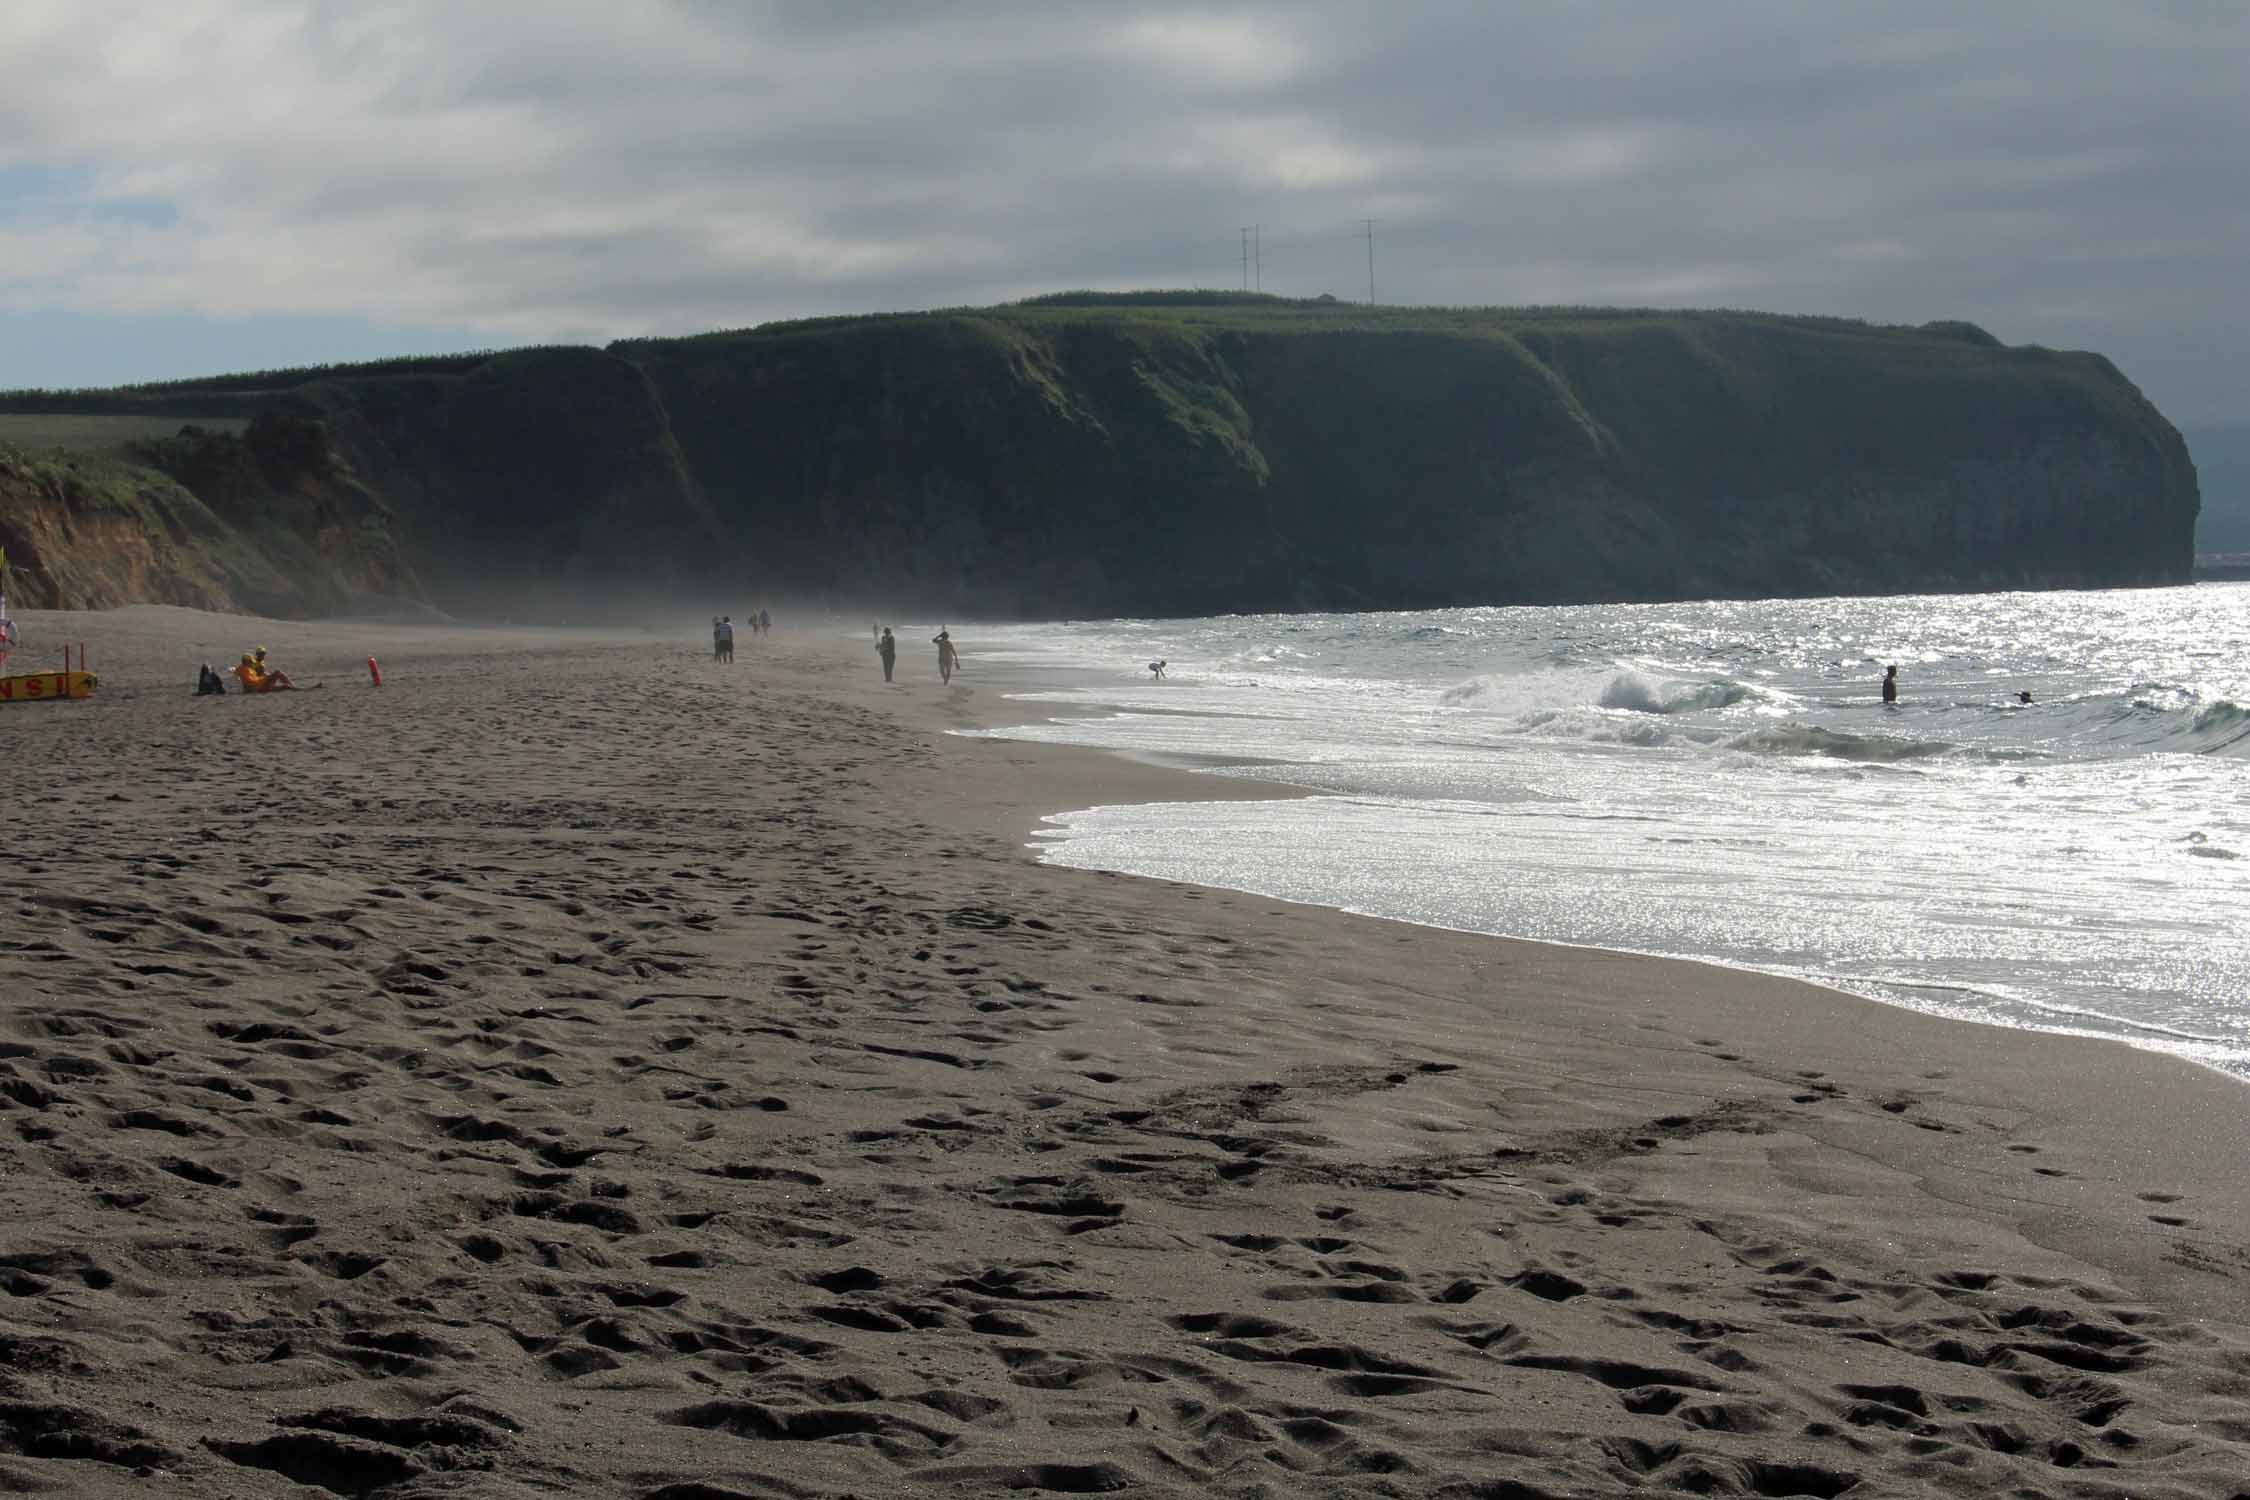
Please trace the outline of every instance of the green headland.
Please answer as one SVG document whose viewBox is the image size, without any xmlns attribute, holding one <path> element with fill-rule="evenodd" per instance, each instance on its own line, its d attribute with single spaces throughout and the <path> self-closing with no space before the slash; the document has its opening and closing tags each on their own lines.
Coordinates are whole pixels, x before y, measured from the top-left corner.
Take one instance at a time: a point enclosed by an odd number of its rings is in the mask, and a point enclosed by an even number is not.
<svg viewBox="0 0 2250 1500">
<path fill-rule="evenodd" d="M 351 609 L 376 596 L 474 612 L 604 592 L 707 591 L 1036 617 L 2159 584 L 2190 577 L 2198 503 L 2195 469 L 2174 427 L 2101 355 L 2005 345 L 1965 322 L 1901 326 L 1729 311 L 1378 308 L 1227 293 L 1083 293 L 997 307 L 802 321 L 689 337 L 264 372 L 115 390 L 0 393 L 0 530 L 21 604 L 84 608 L 147 600 L 307 615 Z"/>
</svg>

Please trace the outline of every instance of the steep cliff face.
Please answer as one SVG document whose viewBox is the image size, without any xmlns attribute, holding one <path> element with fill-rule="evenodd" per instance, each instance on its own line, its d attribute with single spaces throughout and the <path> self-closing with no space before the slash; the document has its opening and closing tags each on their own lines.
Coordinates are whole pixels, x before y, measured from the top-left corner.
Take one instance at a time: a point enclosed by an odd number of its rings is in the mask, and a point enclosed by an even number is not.
<svg viewBox="0 0 2250 1500">
<path fill-rule="evenodd" d="M 719 339 L 632 348 L 663 400 L 687 461 L 767 579 L 841 595 L 940 604 L 968 611 L 1034 614 L 1211 608 L 1239 599 L 1247 569 L 1278 577 L 1264 466 L 1228 372 L 1202 343 L 1125 330 L 1062 328 L 1051 336 L 973 318 L 816 331 L 743 345 Z"/>
<path fill-rule="evenodd" d="M 115 398 L 123 404 L 202 399 L 293 418 L 322 436 L 327 478 L 268 484 L 247 515 L 216 502 L 212 476 L 176 454 L 162 469 L 229 528 L 333 538 L 349 516 L 378 516 L 394 544 L 392 586 L 452 605 L 586 585 L 813 593 L 968 614 L 1081 615 L 2161 583 L 2189 577 L 2197 502 L 2194 472 L 2177 432 L 2099 356 L 2008 348 L 1966 324 L 1909 329 L 1748 314 L 1374 310 L 1278 303 L 1141 302 L 1045 305 L 782 326 L 704 338 L 550 350 Z M 141 587 L 185 589 L 199 576 L 152 553 Z"/>
<path fill-rule="evenodd" d="M 2187 579 L 2197 501 L 2193 467 L 2176 432 L 2107 361 L 2092 355 L 2000 347 L 1973 329 L 1881 330 L 1770 320 L 1710 319 L 1559 339 L 1529 334 L 1525 343 L 1566 382 L 1614 445 L 1611 472 L 1656 542 L 1617 560 L 1640 569 L 1629 595 L 1805 594 L 2158 583 Z"/>
<path fill-rule="evenodd" d="M 545 349 L 500 355 L 465 373 L 412 374 L 316 381 L 275 399 L 284 408 L 318 416 L 341 464 L 398 514 L 412 563 L 440 601 L 539 601 L 603 585 L 688 586 L 722 577 L 739 559 L 671 439 L 667 415 L 637 365 L 591 349 Z"/>
<path fill-rule="evenodd" d="M 1033 614 L 1349 607 L 2152 583 L 2186 578 L 2196 502 L 2193 472 L 2176 432 L 2099 357 L 2005 348 L 1965 324 L 1914 330 L 1752 316 L 1461 317 L 1421 327 L 1051 313 L 1046 316 L 938 315 L 629 347 L 662 396 L 689 462 L 767 569 L 799 585 Z"/>
<path fill-rule="evenodd" d="M 255 419 L 240 436 L 187 427 L 174 437 L 133 443 L 121 449 L 32 454 L 0 447 L 0 545 L 11 563 L 13 599 L 26 607 L 97 608 L 140 602 L 283 614 L 333 612 L 369 595 L 415 596 L 421 587 L 397 552 L 387 508 L 336 464 L 318 425 L 274 411 Z"/>
</svg>

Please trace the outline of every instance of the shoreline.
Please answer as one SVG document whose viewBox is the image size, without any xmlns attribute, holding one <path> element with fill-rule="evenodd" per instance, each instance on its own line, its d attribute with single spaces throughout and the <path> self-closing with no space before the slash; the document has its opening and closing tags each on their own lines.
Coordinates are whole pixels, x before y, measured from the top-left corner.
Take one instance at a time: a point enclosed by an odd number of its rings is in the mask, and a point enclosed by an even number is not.
<svg viewBox="0 0 2250 1500">
<path fill-rule="evenodd" d="M 2250 1086 L 2250 1073 L 2199 1057 L 2183 1048 L 2215 1044 L 2215 1040 L 2103 1013 L 2053 1009 L 2032 1001 L 1997 996 L 2010 1008 L 2052 1015 L 2056 1024 L 2038 1026 L 1926 1008 L 1892 996 L 1888 991 L 1931 989 L 1952 993 L 1979 993 L 1972 984 L 1867 980 L 1863 989 L 1816 974 L 1719 957 L 1491 931 L 1316 902 L 1301 902 L 1246 886 L 1214 885 L 1206 887 L 1358 917 L 1465 935 L 1704 966 L 1811 986 L 1857 1002 L 1880 1005 L 1933 1019 L 2006 1033 L 2058 1036 L 2113 1045 L 2191 1065 L 2240 1086 Z M 1197 787 L 1227 789 L 1204 797 L 1187 788 L 1174 795 L 1051 809 L 1027 830 L 1035 837 L 1051 833 L 1051 820 L 1071 813 L 1170 801 L 1294 800 L 1335 795 L 1320 788 L 1281 779 L 1291 762 L 1211 757 L 1212 767 L 1172 762 L 1172 756 L 1100 747 L 1067 747 L 1028 737 L 1014 742 L 1060 748 L 1090 748 L 1131 762 L 1198 775 Z M 1016 703 L 1014 713 L 989 708 L 974 728 L 1004 738 L 1008 728 L 1120 711 L 1106 704 Z M 1069 669 L 1044 674 L 1035 668 L 1012 665 L 1004 670 L 1001 692 L 1050 690 L 1058 684 L 1073 685 Z M 1270 798 L 1249 797 L 1235 789 L 1244 783 L 1270 789 Z M 1202 770 L 1224 766 L 1242 772 L 1236 777 L 1201 777 Z M 1169 713 L 1193 717 L 1194 711 L 1135 708 L 1132 713 Z M 2157 1038 L 2170 1038 L 2181 1050 L 2159 1044 Z M 2094 1020 L 2073 1025 L 2070 1018 L 2090 1015 Z M 1275 776 L 1260 775 L 1260 766 L 1272 767 Z"/>
<path fill-rule="evenodd" d="M 1641 1485 L 1735 1493 L 2226 1495 L 2249 1466 L 2250 1196 L 2239 1176 L 2243 1102 L 2233 1079 L 2122 1045 L 1952 1022 L 1749 971 L 1406 925 L 1230 891 L 1044 866 L 1023 841 L 1049 809 L 1268 785 L 1131 762 L 1107 752 L 947 734 L 1013 710 L 974 655 L 950 693 L 913 652 L 890 690 L 852 635 L 740 638 L 733 668 L 681 641 L 398 628 L 379 695 L 363 681 L 367 629 L 127 611 L 79 619 L 113 699 L 8 711 L 12 752 L 68 817 L 17 828 L 0 909 L 0 1276 L 0 1412 L 43 1411 L 87 1444 L 58 1458 L 1 1415 L 0 1478 L 20 1489 L 185 1494 L 295 1494 L 282 1474 L 346 1461 L 398 1476 L 375 1494 L 438 1495 L 461 1466 L 491 1493 L 984 1494 L 1002 1488 L 1175 1494 L 1592 1494 Z M 166 650 L 253 633 L 325 693 L 195 702 Z"/>
<path fill-rule="evenodd" d="M 1785 1010 L 1789 1028 L 1818 1036 L 1892 1034 L 1902 1049 L 1941 1035 L 1952 1043 L 1932 1050 L 1993 1054 L 1986 1061 L 1996 1073 L 2018 1073 L 2033 1063 L 1999 1056 L 2011 1042 L 2024 1043 L 2059 1075 L 2100 1072 L 2112 1086 L 2138 1087 L 2160 1098 L 2194 1079 L 2199 1088 L 2216 1089 L 2215 1104 L 2239 1119 L 2250 1113 L 2241 1078 L 2186 1057 L 2133 1046 L 2116 1038 L 2001 1026 L 1898 1006 L 1806 978 L 1734 966 L 1716 960 L 1589 946 L 1434 926 L 1222 887 L 1046 865 L 1027 844 L 1020 856 L 1038 869 L 1238 896 L 1315 923 L 1329 919 L 1512 949 L 1551 952 L 1557 969 L 1571 967 L 1568 955 L 1578 954 L 1622 972 L 1621 986 L 1629 990 L 1668 990 L 1664 969 L 1673 966 L 1695 972 L 1701 993 L 1739 979 L 1769 993 L 1793 992 L 1810 1017 Z M 1108 749 L 959 735 L 966 728 L 997 730 L 1019 721 L 1026 706 L 1067 714 L 1064 705 L 1018 705 L 1005 696 L 1009 689 L 1053 685 L 1056 674 L 1016 668 L 1004 673 L 981 672 L 970 686 L 955 686 L 940 704 L 909 698 L 914 715 L 930 717 L 963 743 L 1003 745 L 1035 755 L 1006 757 L 1019 773 L 1030 760 L 1053 755 L 1071 768 L 1046 784 L 1105 788 L 1100 797 L 1072 804 L 1049 792 L 1036 808 L 1004 805 L 996 810 L 1002 828 L 1029 833 L 1069 807 L 1160 801 L 1252 801 L 1320 795 L 1317 790 L 1253 778 L 1208 778 L 1191 769 L 1156 766 Z M 2231 1169 L 2209 1160 L 2197 1177 L 2221 1185 Z M 1118 767 L 1162 779 L 1154 786 Z M 2237 1207 L 2250 1209 L 2250 1194 L 2236 1193 Z M 1886 1021 L 1854 1017 L 1869 1009 Z M 987 690 L 994 695 L 990 703 L 974 702 Z M 1818 1062 L 1808 1049 L 1801 1060 Z"/>
</svg>

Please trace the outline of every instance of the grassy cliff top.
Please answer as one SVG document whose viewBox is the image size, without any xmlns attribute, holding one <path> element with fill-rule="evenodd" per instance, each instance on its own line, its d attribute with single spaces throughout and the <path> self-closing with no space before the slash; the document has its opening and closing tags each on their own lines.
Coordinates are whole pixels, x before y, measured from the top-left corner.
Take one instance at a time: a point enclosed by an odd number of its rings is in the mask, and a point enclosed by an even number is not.
<svg viewBox="0 0 2250 1500">
<path fill-rule="evenodd" d="M 165 414 L 94 414 L 38 411 L 16 412 L 0 411 L 0 442 L 20 449 L 41 450 L 58 448 L 82 451 L 105 451 L 176 435 L 182 420 Z M 236 433 L 247 425 L 246 419 L 218 417 L 205 420 L 202 425 L 213 431 Z"/>
<path fill-rule="evenodd" d="M 1485 337 L 1525 334 L 1621 336 L 1652 328 L 1751 327 L 1793 331 L 1861 345 L 1991 350 L 2005 347 L 1994 336 L 1964 321 L 1889 326 L 1850 319 L 1731 310 L 1675 310 L 1578 306 L 1474 307 L 1392 306 L 1225 291 L 1070 292 L 1050 294 L 1000 306 L 815 317 L 670 338 L 639 338 L 615 341 L 608 351 L 629 358 L 698 346 L 802 337 L 809 334 L 860 333 L 981 325 L 990 332 L 1051 333 L 1081 327 L 1208 336 L 1230 333 L 1405 333 Z M 0 391 L 0 412 L 25 414 L 156 409 L 184 417 L 238 415 L 227 397 L 268 394 L 326 380 L 462 375 L 494 363 L 513 364 L 553 355 L 590 352 L 579 346 L 532 346 L 234 373 L 100 389 Z"/>
<path fill-rule="evenodd" d="M 1073 292 L 1049 294 L 999 306 L 820 317 L 780 321 L 677 338 L 621 340 L 609 347 L 620 353 L 671 346 L 795 336 L 807 333 L 924 325 L 967 320 L 1042 331 L 1086 326 L 1167 329 L 1204 333 L 1410 333 L 1470 336 L 1511 335 L 1533 330 L 1555 333 L 1612 333 L 1653 326 L 1750 325 L 1824 333 L 1833 337 L 1989 349 L 2005 348 L 1997 338 L 1968 322 L 1942 321 L 1917 326 L 1876 324 L 1854 319 L 1725 309 L 1695 310 L 1574 306 L 1482 307 L 1416 306 L 1352 303 L 1333 298 L 1291 299 L 1268 294 L 1222 291 Z"/>
</svg>

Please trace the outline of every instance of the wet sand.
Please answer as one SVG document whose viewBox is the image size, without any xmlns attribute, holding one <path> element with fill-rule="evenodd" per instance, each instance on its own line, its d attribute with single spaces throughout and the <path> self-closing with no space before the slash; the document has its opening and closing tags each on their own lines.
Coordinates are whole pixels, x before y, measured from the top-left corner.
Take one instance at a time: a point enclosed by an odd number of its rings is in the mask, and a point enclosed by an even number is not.
<svg viewBox="0 0 2250 1500">
<path fill-rule="evenodd" d="M 738 637 L 735 665 L 713 666 L 689 622 L 680 639 L 271 623 L 138 609 L 24 620 L 31 641 L 87 640 L 105 684 L 95 703 L 0 707 L 0 1293 L 0 1492 L 66 1495 L 808 1497 L 1054 1493 L 1556 1497 L 1633 1493 L 2226 1497 L 2250 1493 L 2250 1093 L 2225 1077 L 2107 1044 L 1980 1029 L 1713 967 L 1452 934 L 1192 887 L 1041 867 L 1022 846 L 1040 814 L 1102 802 L 1268 793 L 1102 754 L 944 734 L 1015 717 L 974 649 L 948 692 L 905 628 L 896 687 L 850 633 Z M 194 701 L 194 665 L 261 641 L 318 693 Z"/>
</svg>

